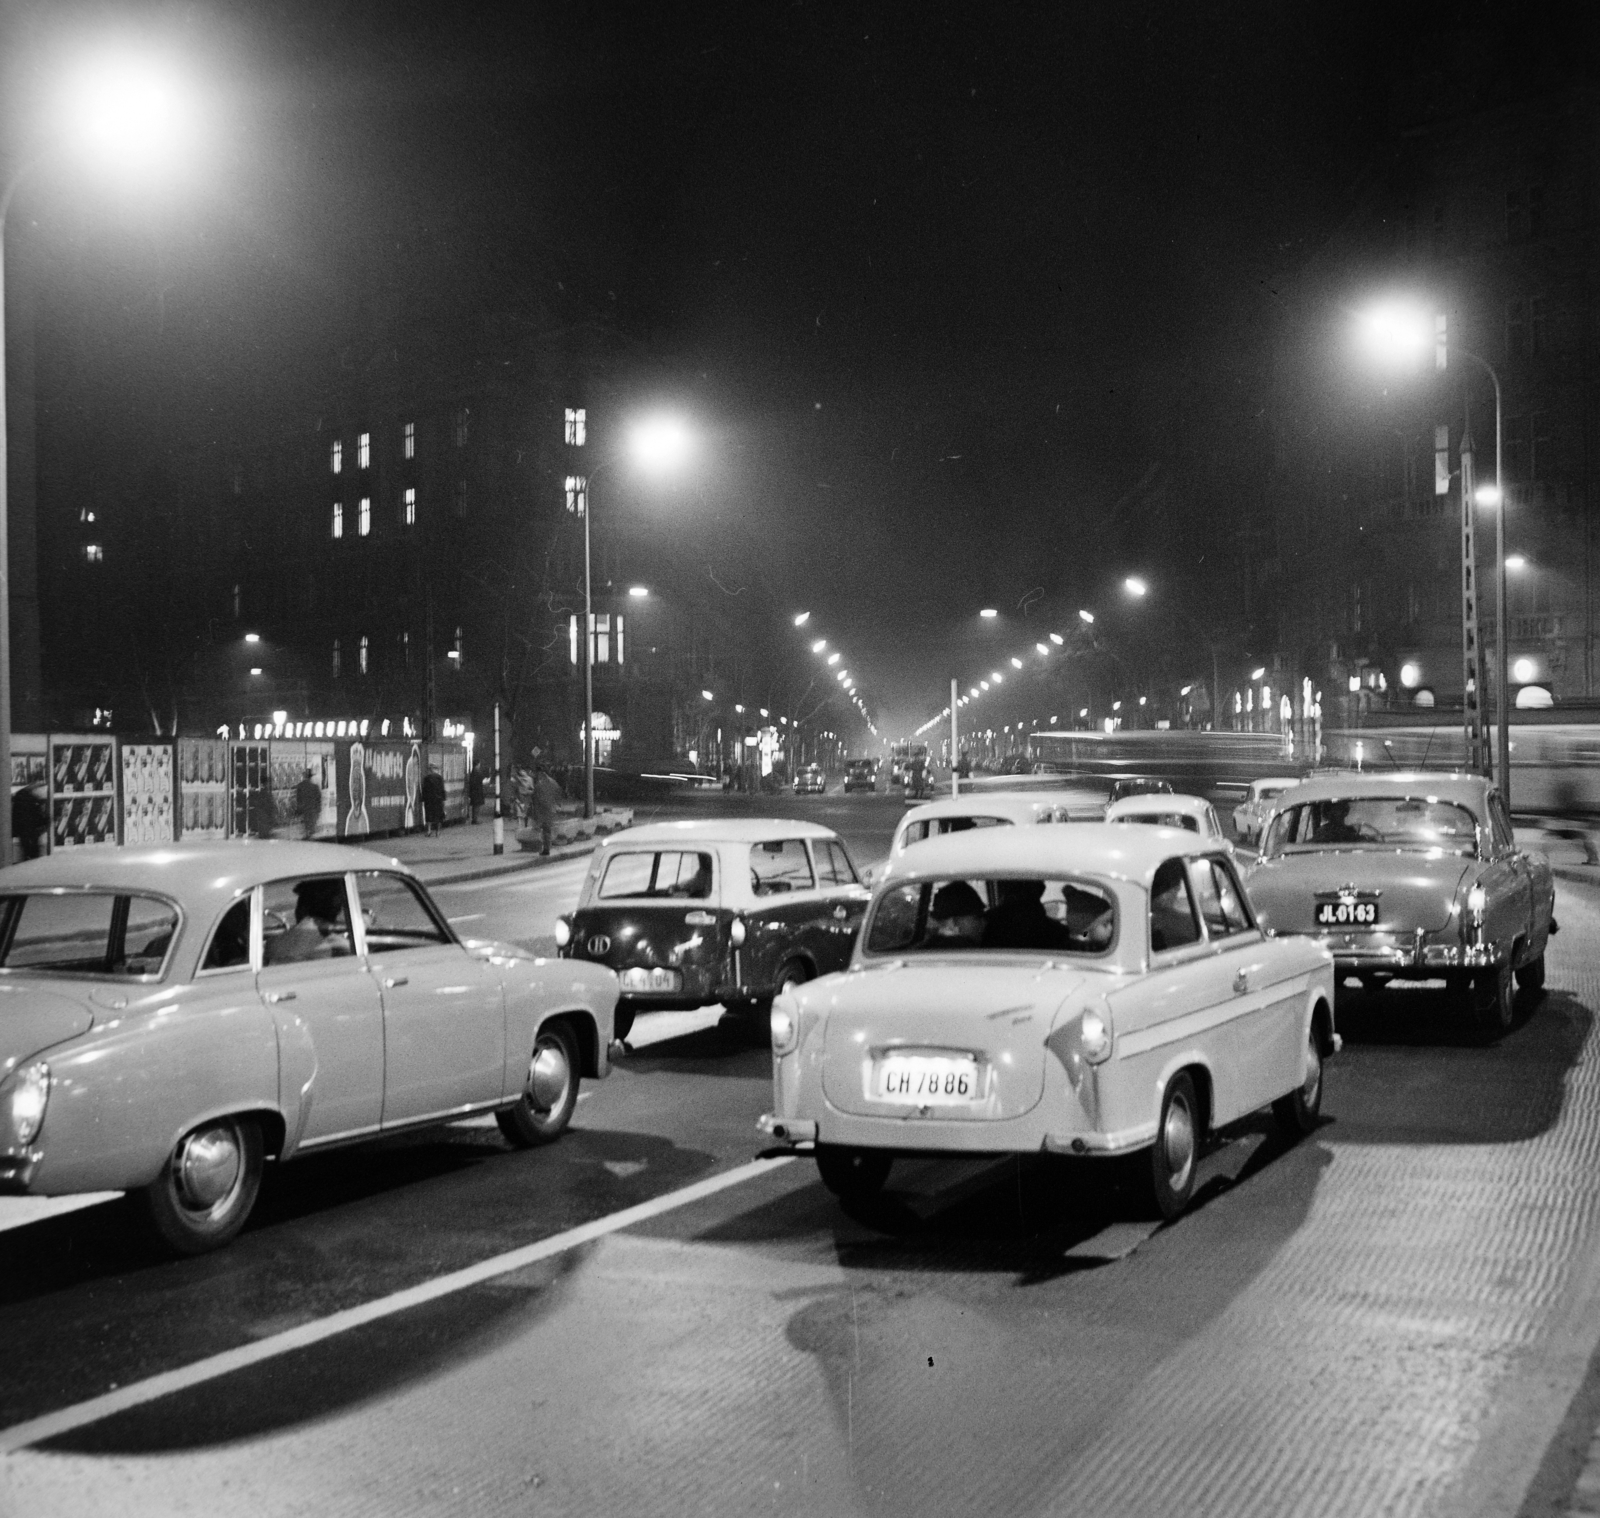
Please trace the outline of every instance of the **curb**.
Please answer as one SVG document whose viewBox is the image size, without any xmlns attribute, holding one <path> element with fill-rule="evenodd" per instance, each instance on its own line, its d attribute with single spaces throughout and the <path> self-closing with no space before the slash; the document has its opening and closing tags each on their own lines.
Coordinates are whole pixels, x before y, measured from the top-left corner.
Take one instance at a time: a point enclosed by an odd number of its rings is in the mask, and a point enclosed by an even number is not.
<svg viewBox="0 0 1600 1518">
<path fill-rule="evenodd" d="M 445 874 L 417 877 L 429 886 L 458 883 L 525 871 L 592 853 L 599 840 L 591 840 L 578 844 L 554 847 L 549 855 L 527 854 L 492 856 L 490 860 Z M 419 864 L 409 866 L 415 874 L 419 871 Z"/>
<path fill-rule="evenodd" d="M 1573 883 L 1592 885 L 1600 885 L 1600 866 L 1591 866 L 1582 868 L 1567 866 L 1552 866 L 1552 873 L 1557 879 Z"/>
</svg>

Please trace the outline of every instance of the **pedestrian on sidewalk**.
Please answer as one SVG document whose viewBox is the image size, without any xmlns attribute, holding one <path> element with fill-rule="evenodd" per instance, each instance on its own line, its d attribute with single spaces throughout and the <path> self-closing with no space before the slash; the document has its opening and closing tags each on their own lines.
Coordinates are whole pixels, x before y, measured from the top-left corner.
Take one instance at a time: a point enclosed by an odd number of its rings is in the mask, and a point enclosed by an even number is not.
<svg viewBox="0 0 1600 1518">
<path fill-rule="evenodd" d="M 471 824 L 476 825 L 479 820 L 479 813 L 484 803 L 485 789 L 485 778 L 481 764 L 475 761 L 467 777 L 467 797 Z"/>
<path fill-rule="evenodd" d="M 446 793 L 443 778 L 435 768 L 430 765 L 421 783 L 420 793 L 427 835 L 438 836 L 444 819 Z"/>
<path fill-rule="evenodd" d="M 531 806 L 532 820 L 536 822 L 541 834 L 541 855 L 547 855 L 551 852 L 556 805 L 564 798 L 564 792 L 539 757 L 535 756 L 531 794 Z"/>
<path fill-rule="evenodd" d="M 313 770 L 307 766 L 294 790 L 296 813 L 300 821 L 303 837 L 308 840 L 313 838 L 320 820 L 322 797 L 322 790 L 313 777 Z"/>
</svg>

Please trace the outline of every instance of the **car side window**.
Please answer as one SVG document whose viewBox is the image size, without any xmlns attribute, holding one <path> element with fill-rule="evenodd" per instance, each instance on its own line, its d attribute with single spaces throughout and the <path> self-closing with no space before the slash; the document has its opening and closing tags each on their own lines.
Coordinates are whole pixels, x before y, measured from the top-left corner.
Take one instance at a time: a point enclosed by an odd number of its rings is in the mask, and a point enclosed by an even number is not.
<svg viewBox="0 0 1600 1518">
<path fill-rule="evenodd" d="M 1238 887 L 1227 867 L 1220 860 L 1200 859 L 1190 862 L 1190 880 L 1209 936 L 1215 940 L 1248 931 L 1251 925 Z"/>
<path fill-rule="evenodd" d="M 357 889 L 368 953 L 385 953 L 451 942 L 450 936 L 411 880 L 391 872 L 371 871 L 357 874 Z"/>
<path fill-rule="evenodd" d="M 337 874 L 276 881 L 263 888 L 263 965 L 268 967 L 288 963 L 353 956 L 355 952 L 351 929 L 345 878 Z"/>
<path fill-rule="evenodd" d="M 229 907 L 216 926 L 200 968 L 204 971 L 223 970 L 248 967 L 250 963 L 250 932 L 251 896 L 247 894 Z"/>
<path fill-rule="evenodd" d="M 907 846 L 924 840 L 928 837 L 929 829 L 929 824 L 927 820 L 920 820 L 908 824 L 902 838 L 902 847 Z"/>
<path fill-rule="evenodd" d="M 808 853 L 803 839 L 771 840 L 753 845 L 750 852 L 752 890 L 756 897 L 812 889 L 814 882 Z"/>
<path fill-rule="evenodd" d="M 831 840 L 816 840 L 813 845 L 818 879 L 821 884 L 835 886 L 857 884 L 858 878 L 845 850 L 842 845 Z"/>
<path fill-rule="evenodd" d="M 1174 858 L 1163 863 L 1156 871 L 1150 892 L 1150 939 L 1152 952 L 1161 952 L 1194 944 L 1201 939 L 1201 928 L 1190 891 L 1183 858 Z"/>
</svg>

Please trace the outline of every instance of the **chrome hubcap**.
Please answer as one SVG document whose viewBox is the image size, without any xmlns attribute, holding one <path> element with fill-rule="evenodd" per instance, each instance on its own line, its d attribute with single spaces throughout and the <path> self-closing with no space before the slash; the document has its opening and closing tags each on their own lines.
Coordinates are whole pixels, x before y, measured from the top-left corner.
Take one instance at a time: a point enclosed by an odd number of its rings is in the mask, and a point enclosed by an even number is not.
<svg viewBox="0 0 1600 1518">
<path fill-rule="evenodd" d="M 564 1050 L 558 1043 L 541 1041 L 537 1047 L 530 1066 L 527 1088 L 527 1096 L 535 1108 L 544 1112 L 556 1110 L 564 1101 L 570 1079 L 570 1070 Z"/>
<path fill-rule="evenodd" d="M 1171 1186 L 1174 1191 L 1182 1191 L 1187 1184 L 1194 1163 L 1195 1151 L 1195 1135 L 1193 1117 L 1186 1101 L 1180 1097 L 1175 1099 L 1169 1104 L 1163 1127 L 1162 1140 Z"/>
<path fill-rule="evenodd" d="M 242 1169 L 242 1155 L 236 1131 L 230 1124 L 195 1131 L 182 1142 L 173 1168 L 180 1197 L 191 1208 L 209 1210 L 227 1198 L 237 1185 Z"/>
</svg>

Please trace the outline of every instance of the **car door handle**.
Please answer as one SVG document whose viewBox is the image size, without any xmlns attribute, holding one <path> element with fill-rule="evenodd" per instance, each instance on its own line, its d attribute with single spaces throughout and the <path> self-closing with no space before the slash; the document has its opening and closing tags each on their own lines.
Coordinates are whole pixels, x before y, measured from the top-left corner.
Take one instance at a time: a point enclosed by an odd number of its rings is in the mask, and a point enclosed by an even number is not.
<svg viewBox="0 0 1600 1518">
<path fill-rule="evenodd" d="M 833 910 L 833 915 L 836 919 L 845 920 L 848 916 L 848 909 L 842 904 L 838 904 Z"/>
<path fill-rule="evenodd" d="M 1233 979 L 1233 990 L 1235 994 L 1246 994 L 1249 990 L 1249 972 L 1244 969 L 1237 971 Z"/>
<path fill-rule="evenodd" d="M 264 999 L 270 1004 L 275 1004 L 290 1001 L 297 999 L 297 993 L 293 991 L 264 992 Z"/>
<path fill-rule="evenodd" d="M 403 976 L 390 977 L 385 979 L 384 984 L 385 988 L 391 989 L 407 985 L 409 981 L 408 977 Z"/>
</svg>

